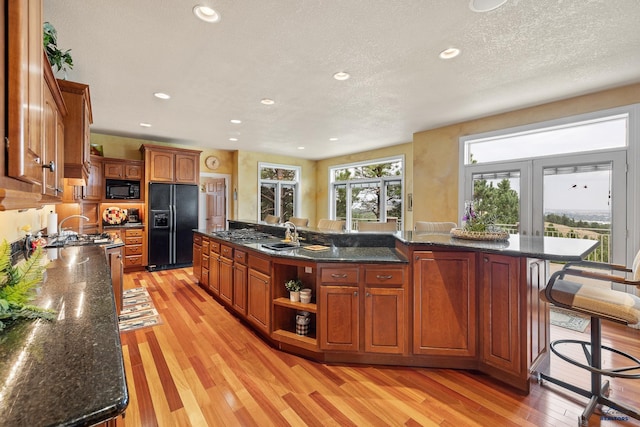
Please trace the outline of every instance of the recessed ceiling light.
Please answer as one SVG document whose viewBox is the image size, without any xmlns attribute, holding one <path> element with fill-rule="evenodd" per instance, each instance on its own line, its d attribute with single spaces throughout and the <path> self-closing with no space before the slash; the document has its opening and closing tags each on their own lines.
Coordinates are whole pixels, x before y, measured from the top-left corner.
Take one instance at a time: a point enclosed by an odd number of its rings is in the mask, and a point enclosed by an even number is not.
<svg viewBox="0 0 640 427">
<path fill-rule="evenodd" d="M 229 141 L 233 141 L 234 142 L 238 141 L 238 138 L 237 138 L 231 137 L 233 138 L 229 138 Z"/>
<path fill-rule="evenodd" d="M 210 23 L 217 23 L 220 19 L 220 15 L 213 9 L 209 7 L 201 5 L 196 5 L 193 9 L 194 15 L 203 21 Z"/>
<path fill-rule="evenodd" d="M 303 146 L 298 146 L 297 149 L 299 150 L 303 150 L 306 148 Z"/>
<path fill-rule="evenodd" d="M 275 101 L 271 99 L 267 98 L 265 98 L 260 101 L 260 102 L 265 105 L 271 105 L 275 104 Z"/>
<path fill-rule="evenodd" d="M 171 98 L 171 96 L 165 93 L 161 92 L 158 92 L 154 93 L 154 95 L 155 97 L 160 99 L 167 100 Z"/>
<path fill-rule="evenodd" d="M 338 138 L 334 137 L 330 138 L 329 137 L 329 141 L 338 141 Z"/>
<path fill-rule="evenodd" d="M 333 75 L 334 79 L 341 81 L 346 80 L 350 78 L 350 74 L 346 72 L 342 71 L 340 72 L 338 72 Z"/>
<path fill-rule="evenodd" d="M 232 119 L 231 118 L 230 123 L 235 124 L 241 124 L 242 122 L 241 120 L 237 119 Z"/>
<path fill-rule="evenodd" d="M 138 124 L 140 125 L 139 126 L 147 128 L 150 128 L 152 125 L 149 123 L 142 122 Z"/>
<path fill-rule="evenodd" d="M 456 57 L 461 53 L 460 49 L 459 49 L 453 47 L 445 49 L 441 53 L 440 51 L 439 57 L 442 59 L 451 59 Z"/>
<path fill-rule="evenodd" d="M 469 6 L 472 11 L 477 12 L 487 12 L 496 9 L 501 6 L 505 4 L 508 0 L 470 0 Z"/>
</svg>

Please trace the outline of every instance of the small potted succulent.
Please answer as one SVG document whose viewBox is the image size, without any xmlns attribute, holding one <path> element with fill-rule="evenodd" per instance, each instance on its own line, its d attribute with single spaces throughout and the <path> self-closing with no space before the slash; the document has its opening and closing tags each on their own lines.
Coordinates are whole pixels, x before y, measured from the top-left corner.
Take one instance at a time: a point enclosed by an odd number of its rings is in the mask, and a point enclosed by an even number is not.
<svg viewBox="0 0 640 427">
<path fill-rule="evenodd" d="M 292 279 L 285 282 L 285 287 L 290 293 L 290 300 L 294 302 L 299 302 L 300 300 L 300 291 L 302 287 L 302 283 L 301 280 L 296 278 L 297 279 Z"/>
</svg>

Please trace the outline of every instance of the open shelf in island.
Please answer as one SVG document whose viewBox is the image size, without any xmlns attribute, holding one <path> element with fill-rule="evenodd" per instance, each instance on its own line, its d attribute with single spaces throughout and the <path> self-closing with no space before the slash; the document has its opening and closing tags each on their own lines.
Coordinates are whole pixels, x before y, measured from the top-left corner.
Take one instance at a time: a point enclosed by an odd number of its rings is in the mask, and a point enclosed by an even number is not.
<svg viewBox="0 0 640 427">
<path fill-rule="evenodd" d="M 318 349 L 317 342 L 315 335 L 311 334 L 305 336 L 303 335 L 299 335 L 294 332 L 289 331 L 282 329 L 278 329 L 273 331 L 272 336 L 275 340 L 285 343 L 297 346 L 308 350 L 315 351 Z"/>
<path fill-rule="evenodd" d="M 294 302 L 287 298 L 281 297 L 273 300 L 273 303 L 276 305 L 301 311 L 306 311 L 312 313 L 317 313 L 317 305 L 314 303 L 308 303 Z"/>
</svg>

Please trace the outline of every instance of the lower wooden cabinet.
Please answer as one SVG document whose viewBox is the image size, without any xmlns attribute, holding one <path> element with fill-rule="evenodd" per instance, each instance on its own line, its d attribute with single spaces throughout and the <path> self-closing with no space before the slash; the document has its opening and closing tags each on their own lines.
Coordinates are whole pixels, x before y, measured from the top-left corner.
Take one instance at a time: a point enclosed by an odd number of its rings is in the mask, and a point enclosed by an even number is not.
<svg viewBox="0 0 640 427">
<path fill-rule="evenodd" d="M 235 262 L 233 268 L 233 292 L 232 307 L 239 313 L 244 315 L 247 311 L 247 274 L 248 268 L 246 265 Z"/>
<path fill-rule="evenodd" d="M 193 261 L 192 268 L 193 274 L 196 279 L 198 283 L 202 284 L 202 238 L 199 234 L 194 234 L 193 255 Z"/>
<path fill-rule="evenodd" d="M 220 259 L 219 281 L 220 289 L 219 296 L 224 302 L 230 306 L 233 301 L 233 260 L 223 256 Z"/>
<path fill-rule="evenodd" d="M 220 291 L 220 244 L 212 240 L 210 241 L 209 264 L 209 290 L 218 295 Z"/>
<path fill-rule="evenodd" d="M 360 321 L 359 296 L 359 289 L 357 285 L 327 285 L 321 284 L 319 296 L 320 300 L 319 304 L 320 308 L 319 319 L 319 341 L 320 349 L 325 350 L 354 351 L 359 351 L 359 325 Z"/>
<path fill-rule="evenodd" d="M 265 333 L 270 333 L 270 324 L 272 300 L 271 295 L 271 280 L 270 276 L 254 269 L 250 268 L 248 272 L 247 289 L 247 319 L 253 324 Z"/>
<path fill-rule="evenodd" d="M 125 245 L 124 250 L 125 254 L 124 261 L 125 270 L 139 269 L 143 267 L 144 229 L 140 228 L 133 229 L 124 229 L 123 238 Z"/>
<path fill-rule="evenodd" d="M 122 253 L 123 249 L 123 246 L 105 248 L 105 254 L 110 267 L 111 278 L 117 312 L 118 314 L 122 311 L 123 293 L 123 258 Z"/>
<path fill-rule="evenodd" d="M 388 288 L 366 287 L 365 292 L 364 350 L 367 352 L 404 354 L 407 347 L 406 337 L 405 306 L 405 290 L 401 288 Z"/>
<path fill-rule="evenodd" d="M 476 282 L 476 253 L 461 252 L 416 251 L 413 255 L 413 354 L 440 356 L 463 356 L 476 357 L 477 351 Z"/>
</svg>

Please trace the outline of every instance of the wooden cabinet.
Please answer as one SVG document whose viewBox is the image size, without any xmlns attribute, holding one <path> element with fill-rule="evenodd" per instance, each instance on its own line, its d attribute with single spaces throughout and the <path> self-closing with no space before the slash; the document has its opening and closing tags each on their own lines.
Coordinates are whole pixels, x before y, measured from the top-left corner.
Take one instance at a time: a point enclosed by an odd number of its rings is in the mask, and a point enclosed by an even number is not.
<svg viewBox="0 0 640 427">
<path fill-rule="evenodd" d="M 208 288 L 209 286 L 209 253 L 210 241 L 208 237 L 202 236 L 202 247 L 200 264 L 201 266 L 201 279 L 200 281 L 203 287 Z M 196 261 L 194 257 L 194 264 Z"/>
<path fill-rule="evenodd" d="M 89 175 L 86 182 L 86 186 L 82 188 L 83 199 L 87 200 L 98 201 L 102 200 L 104 197 L 104 188 L 103 165 L 102 159 L 98 156 L 90 156 L 91 161 L 88 165 Z"/>
<path fill-rule="evenodd" d="M 64 80 L 58 80 L 58 84 L 61 90 L 67 109 L 67 115 L 64 122 L 65 132 L 65 156 L 64 177 L 77 179 L 86 181 L 90 173 L 90 124 L 93 122 L 92 115 L 89 86 L 85 84 Z"/>
<path fill-rule="evenodd" d="M 210 240 L 209 257 L 209 290 L 218 295 L 220 291 L 220 243 L 212 239 Z"/>
<path fill-rule="evenodd" d="M 248 268 L 246 264 L 247 262 L 247 255 L 246 251 L 243 251 L 236 248 L 233 253 L 234 257 L 233 274 L 233 298 L 232 307 L 240 314 L 246 314 L 247 308 L 247 274 Z"/>
<path fill-rule="evenodd" d="M 172 147 L 143 144 L 141 147 L 145 161 L 145 178 L 146 183 L 153 182 L 179 183 L 188 184 L 199 184 L 200 155 L 201 151 L 181 149 Z"/>
<path fill-rule="evenodd" d="M 116 247 L 109 247 L 105 249 L 106 256 L 110 267 L 111 278 L 117 313 L 122 312 L 123 290 L 123 275 L 122 246 Z"/>
<path fill-rule="evenodd" d="M 271 302 L 271 283 L 270 276 L 251 267 L 248 272 L 247 289 L 247 319 L 265 333 L 270 333 Z"/>
<path fill-rule="evenodd" d="M 477 351 L 476 282 L 476 253 L 454 252 L 418 251 L 414 253 L 413 266 L 413 354 L 444 356 L 461 356 L 476 357 Z"/>
<path fill-rule="evenodd" d="M 124 160 L 108 158 L 104 160 L 104 178 L 126 180 L 142 180 L 144 165 L 142 161 L 132 160 Z"/>
<path fill-rule="evenodd" d="M 47 59 L 45 57 L 44 65 L 43 116 L 43 146 L 44 144 L 42 163 L 43 174 L 42 181 L 42 188 L 44 197 L 43 201 L 52 202 L 57 202 L 61 200 L 64 186 L 63 178 L 64 164 L 64 116 L 66 116 L 66 107 L 50 66 Z"/>
<path fill-rule="evenodd" d="M 405 268 L 382 266 L 365 267 L 364 348 L 365 352 L 402 354 L 406 353 L 408 348 L 407 335 L 407 298 L 405 288 Z"/>
<path fill-rule="evenodd" d="M 226 245 L 221 245 L 219 280 L 220 289 L 219 296 L 227 305 L 231 306 L 233 301 L 233 248 Z"/>
<path fill-rule="evenodd" d="M 194 232 L 193 243 L 193 261 L 192 268 L 193 274 L 195 278 L 198 283 L 202 284 L 202 236 Z"/>
<path fill-rule="evenodd" d="M 125 270 L 139 269 L 144 265 L 143 258 L 144 238 L 145 234 L 143 228 L 133 228 L 129 229 L 124 229 L 123 238 L 125 245 L 124 250 L 125 254 L 124 263 Z"/>
<path fill-rule="evenodd" d="M 36 187 L 33 192 L 42 193 L 43 170 L 42 165 L 43 152 L 42 133 L 43 99 L 42 0 L 14 0 L 6 3 L 7 11 L 7 46 L 8 50 L 7 61 L 7 128 L 8 150 L 7 175 L 32 184 Z"/>
<path fill-rule="evenodd" d="M 318 316 L 319 320 L 319 345 L 322 350 L 334 350 L 355 352 L 359 350 L 359 323 L 360 319 L 359 298 L 359 291 L 357 283 L 346 283 L 342 285 L 329 285 L 321 284 L 319 294 L 319 302 L 320 312 Z"/>
</svg>

